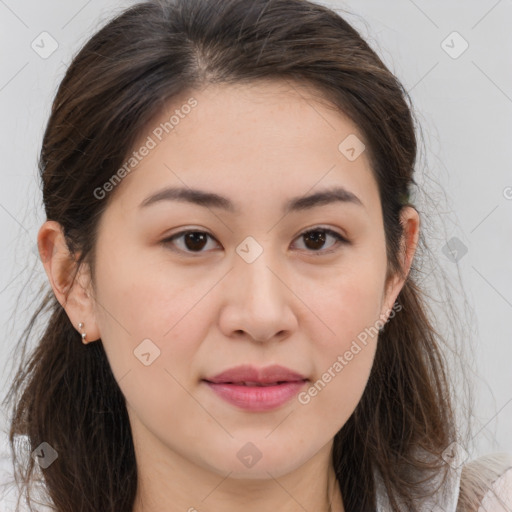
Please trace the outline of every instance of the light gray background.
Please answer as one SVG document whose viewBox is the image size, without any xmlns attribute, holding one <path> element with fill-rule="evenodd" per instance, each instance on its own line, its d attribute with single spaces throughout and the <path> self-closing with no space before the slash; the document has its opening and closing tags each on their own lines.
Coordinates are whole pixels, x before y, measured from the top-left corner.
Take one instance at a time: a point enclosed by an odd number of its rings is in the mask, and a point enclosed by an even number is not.
<svg viewBox="0 0 512 512">
<path fill-rule="evenodd" d="M 405 0 L 323 1 L 323 4 L 352 11 L 347 18 L 362 34 L 409 91 L 425 136 L 425 160 L 428 164 L 416 178 L 419 183 L 434 181 L 445 191 L 449 207 L 430 205 L 446 226 L 446 233 L 439 233 L 432 247 L 440 265 L 454 276 L 459 272 L 474 313 L 472 332 L 476 339 L 474 357 L 477 367 L 475 451 L 470 457 L 497 451 L 512 451 L 512 215 L 512 67 L 512 0 L 435 1 Z M 46 277 L 34 253 L 37 230 L 44 219 L 37 175 L 36 161 L 53 96 L 71 58 L 101 23 L 134 2 L 112 1 L 0 0 L 0 142 L 1 146 L 0 221 L 2 244 L 0 271 L 0 347 L 3 358 L 0 390 L 3 396 L 14 367 L 11 350 L 31 312 L 30 301 Z M 44 30 L 58 42 L 57 50 L 44 60 L 30 47 Z M 459 238 L 469 251 L 455 265 L 440 250 L 452 236 Z M 452 54 L 462 48 L 463 41 L 450 36 L 456 30 L 469 45 L 466 51 L 455 59 L 442 46 L 452 46 Z M 0 428 L 7 429 L 6 412 L 2 412 Z M 24 285 L 25 291 L 14 316 L 15 304 Z M 27 285 L 28 276 L 35 265 L 36 271 Z"/>
</svg>

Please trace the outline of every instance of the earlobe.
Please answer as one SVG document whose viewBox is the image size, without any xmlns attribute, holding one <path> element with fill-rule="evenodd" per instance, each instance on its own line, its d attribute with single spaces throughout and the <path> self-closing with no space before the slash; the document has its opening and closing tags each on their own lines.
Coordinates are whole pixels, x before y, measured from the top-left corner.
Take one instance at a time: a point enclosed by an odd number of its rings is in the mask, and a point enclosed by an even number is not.
<svg viewBox="0 0 512 512">
<path fill-rule="evenodd" d="M 55 221 L 46 221 L 40 228 L 37 239 L 40 257 L 47 276 L 56 298 L 65 310 L 72 324 L 81 335 L 86 332 L 86 338 L 82 337 L 84 343 L 98 339 L 100 335 L 96 324 L 94 302 L 91 290 L 89 273 L 85 272 L 83 266 L 77 270 L 75 259 L 70 252 L 65 239 L 61 225 Z M 87 331 L 83 329 L 87 325 Z"/>
</svg>

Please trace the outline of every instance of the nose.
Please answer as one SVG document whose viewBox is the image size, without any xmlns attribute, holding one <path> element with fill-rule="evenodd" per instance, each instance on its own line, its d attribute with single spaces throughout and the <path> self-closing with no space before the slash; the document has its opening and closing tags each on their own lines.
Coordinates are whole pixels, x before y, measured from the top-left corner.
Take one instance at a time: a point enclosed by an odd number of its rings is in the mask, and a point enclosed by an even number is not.
<svg viewBox="0 0 512 512">
<path fill-rule="evenodd" d="M 245 337 L 257 342 L 266 342 L 276 339 L 281 340 L 289 336 L 297 327 L 297 319 L 293 309 L 293 301 L 295 296 L 286 278 L 285 272 L 281 270 L 279 266 L 267 256 L 268 252 L 264 251 L 255 261 L 249 263 L 235 254 L 234 267 L 224 281 L 223 297 L 225 297 L 219 319 L 220 329 L 226 337 Z"/>
</svg>

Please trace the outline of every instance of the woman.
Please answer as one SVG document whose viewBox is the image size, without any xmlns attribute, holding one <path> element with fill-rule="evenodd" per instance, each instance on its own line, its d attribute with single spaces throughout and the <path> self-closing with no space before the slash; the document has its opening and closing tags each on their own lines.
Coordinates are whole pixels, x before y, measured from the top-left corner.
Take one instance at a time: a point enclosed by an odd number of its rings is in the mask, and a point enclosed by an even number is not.
<svg viewBox="0 0 512 512">
<path fill-rule="evenodd" d="M 14 407 L 10 443 L 24 435 L 29 443 L 17 451 L 18 469 L 26 484 L 40 476 L 52 510 L 138 512 L 197 510 L 374 511 L 474 510 L 509 463 L 504 458 L 488 479 L 479 476 L 463 495 L 459 491 L 475 472 L 465 461 L 464 439 L 459 438 L 439 335 L 431 324 L 412 266 L 420 240 L 420 214 L 409 201 L 417 148 L 413 120 L 403 87 L 348 22 L 327 8 L 302 0 L 163 0 L 140 3 L 122 13 L 94 35 L 74 59 L 58 90 L 43 141 L 40 164 L 46 219 L 38 234 L 39 251 L 51 288 L 27 331 L 41 312 L 50 314 L 46 330 L 27 365 L 22 365 L 9 395 Z"/>
</svg>

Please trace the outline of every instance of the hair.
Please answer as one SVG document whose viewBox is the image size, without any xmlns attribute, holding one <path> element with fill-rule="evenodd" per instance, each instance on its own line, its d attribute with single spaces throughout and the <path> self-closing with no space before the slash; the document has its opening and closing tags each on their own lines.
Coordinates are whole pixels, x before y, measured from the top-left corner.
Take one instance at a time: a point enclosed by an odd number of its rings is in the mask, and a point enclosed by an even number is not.
<svg viewBox="0 0 512 512">
<path fill-rule="evenodd" d="M 377 504 L 374 471 L 381 474 L 393 511 L 399 510 L 399 501 L 415 512 L 424 497 L 431 494 L 434 477 L 448 477 L 452 468 L 441 458 L 444 450 L 460 437 L 443 345 L 446 341 L 434 324 L 425 291 L 420 286 L 422 268 L 415 265 L 429 254 L 422 230 L 410 273 L 405 277 L 400 261 L 403 227 L 399 219 L 402 208 L 411 204 L 418 147 L 412 108 L 408 92 L 356 30 L 335 10 L 304 0 L 156 0 L 136 4 L 119 13 L 94 34 L 75 55 L 58 88 L 44 134 L 38 163 L 46 218 L 60 223 L 75 265 L 72 280 L 81 266 L 88 266 L 94 279 L 95 245 L 99 218 L 116 195 L 116 189 L 100 201 L 93 191 L 108 181 L 123 164 L 146 127 L 174 97 L 214 84 L 249 84 L 261 80 L 278 80 L 312 86 L 321 100 L 354 121 L 363 136 L 381 201 L 388 264 L 386 279 L 398 274 L 407 278 L 396 300 L 401 309 L 380 331 L 374 362 L 364 393 L 349 419 L 334 438 L 332 459 L 346 512 L 373 510 Z M 124 397 L 112 373 L 101 340 L 85 345 L 52 290 L 47 291 L 22 334 L 23 357 L 7 397 L 13 407 L 9 436 L 16 474 L 25 488 L 25 497 L 31 511 L 30 481 L 35 482 L 39 469 L 29 453 L 45 441 L 57 451 L 58 459 L 42 472 L 45 495 L 58 512 L 125 512 L 133 509 L 137 486 L 135 452 Z M 42 315 L 48 317 L 34 350 L 25 358 L 25 347 Z M 24 436 L 28 445 L 16 450 L 16 441 Z"/>
</svg>

